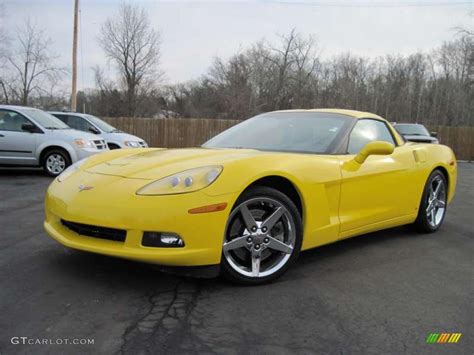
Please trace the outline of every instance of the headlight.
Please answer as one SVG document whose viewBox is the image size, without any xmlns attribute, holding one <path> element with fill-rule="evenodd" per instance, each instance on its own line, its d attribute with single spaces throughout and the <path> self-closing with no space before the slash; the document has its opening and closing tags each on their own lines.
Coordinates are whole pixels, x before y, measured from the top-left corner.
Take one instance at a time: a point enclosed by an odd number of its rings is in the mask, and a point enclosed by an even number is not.
<svg viewBox="0 0 474 355">
<path fill-rule="evenodd" d="M 83 139 L 75 139 L 74 141 L 77 146 L 81 148 L 95 148 L 93 141 L 91 141 Z"/>
<path fill-rule="evenodd" d="M 136 192 L 139 195 L 158 195 L 179 194 L 193 192 L 204 188 L 212 184 L 219 176 L 223 170 L 222 166 L 208 166 L 188 170 L 169 176 L 153 182 L 143 187 Z"/>
<path fill-rule="evenodd" d="M 62 182 L 63 181 L 73 173 L 78 170 L 80 166 L 84 164 L 87 159 L 83 159 L 75 163 L 70 166 L 65 170 L 57 177 L 57 181 L 60 182 Z"/>
<path fill-rule="evenodd" d="M 138 148 L 140 147 L 140 143 L 137 141 L 124 141 L 124 145 L 128 147 L 134 148 Z"/>
</svg>

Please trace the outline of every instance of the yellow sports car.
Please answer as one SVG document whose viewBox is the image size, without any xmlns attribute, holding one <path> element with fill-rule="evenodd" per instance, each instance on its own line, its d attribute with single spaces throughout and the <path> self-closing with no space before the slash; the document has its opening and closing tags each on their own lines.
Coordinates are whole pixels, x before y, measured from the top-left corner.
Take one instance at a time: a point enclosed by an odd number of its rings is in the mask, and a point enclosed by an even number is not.
<svg viewBox="0 0 474 355">
<path fill-rule="evenodd" d="M 449 203 L 455 192 L 457 172 L 455 156 L 447 146 L 405 142 L 386 120 L 374 114 L 349 110 L 319 109 L 279 111 L 262 114 L 247 120 L 225 131 L 198 148 L 113 150 L 76 163 L 55 179 L 47 191 L 45 227 L 50 236 L 68 247 L 101 254 L 168 266 L 188 267 L 210 275 L 219 271 L 232 280 L 249 284 L 265 283 L 282 275 L 295 260 L 301 251 L 369 232 L 412 223 L 421 232 L 434 232 L 441 226 Z"/>
</svg>

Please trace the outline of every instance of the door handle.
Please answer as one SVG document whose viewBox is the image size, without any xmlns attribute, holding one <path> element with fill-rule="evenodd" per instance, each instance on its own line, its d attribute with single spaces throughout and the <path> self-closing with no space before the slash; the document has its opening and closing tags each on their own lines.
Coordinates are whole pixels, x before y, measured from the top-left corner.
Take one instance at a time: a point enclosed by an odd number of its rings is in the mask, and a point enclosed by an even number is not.
<svg viewBox="0 0 474 355">
<path fill-rule="evenodd" d="M 0 137 L 4 137 L 4 135 L 2 134 L 0 134 Z"/>
</svg>

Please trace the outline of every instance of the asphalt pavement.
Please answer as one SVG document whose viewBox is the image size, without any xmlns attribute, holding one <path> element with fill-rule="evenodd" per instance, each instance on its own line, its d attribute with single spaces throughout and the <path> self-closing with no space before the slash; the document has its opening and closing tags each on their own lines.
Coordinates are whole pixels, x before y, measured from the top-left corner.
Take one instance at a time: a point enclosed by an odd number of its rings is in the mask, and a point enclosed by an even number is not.
<svg viewBox="0 0 474 355">
<path fill-rule="evenodd" d="M 474 205 L 474 164 L 460 163 L 457 195 L 448 210 L 444 224 L 438 233 L 428 235 L 416 234 L 408 226 L 365 235 L 302 253 L 296 264 L 280 279 L 272 284 L 256 287 L 237 286 L 220 279 L 205 280 L 179 277 L 159 272 L 154 266 L 69 250 L 49 238 L 42 228 L 44 192 L 51 181 L 38 170 L 0 169 L 0 354 L 86 353 L 167 354 L 187 353 L 274 354 L 419 354 L 430 353 L 474 354 Z M 427 344 L 426 339 L 430 333 L 463 333 L 457 344 Z"/>
</svg>

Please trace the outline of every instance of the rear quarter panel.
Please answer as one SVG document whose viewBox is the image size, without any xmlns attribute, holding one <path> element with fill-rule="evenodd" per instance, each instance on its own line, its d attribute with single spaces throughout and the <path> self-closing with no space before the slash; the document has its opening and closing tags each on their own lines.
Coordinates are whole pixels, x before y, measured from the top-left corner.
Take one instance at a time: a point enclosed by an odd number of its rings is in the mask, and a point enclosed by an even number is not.
<svg viewBox="0 0 474 355">
<path fill-rule="evenodd" d="M 455 193 L 457 181 L 457 164 L 455 154 L 448 146 L 437 144 L 413 143 L 406 143 L 412 147 L 420 172 L 420 176 L 422 176 L 425 183 L 432 171 L 438 168 L 445 172 L 447 174 L 448 186 L 448 204 L 452 201 Z"/>
</svg>

